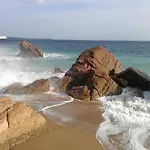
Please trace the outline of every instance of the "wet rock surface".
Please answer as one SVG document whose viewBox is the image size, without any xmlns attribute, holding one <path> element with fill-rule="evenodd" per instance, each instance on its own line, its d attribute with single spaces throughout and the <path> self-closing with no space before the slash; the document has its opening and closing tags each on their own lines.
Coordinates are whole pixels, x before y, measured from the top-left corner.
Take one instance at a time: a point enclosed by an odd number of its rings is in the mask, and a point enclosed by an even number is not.
<svg viewBox="0 0 150 150">
<path fill-rule="evenodd" d="M 135 68 L 130 67 L 132 68 L 127 68 L 127 69 L 119 73 L 115 73 L 113 70 L 113 73 L 111 75 L 112 79 L 121 86 L 124 87 L 130 86 L 131 87 L 138 88 L 142 90 L 145 90 L 150 91 L 150 76 L 149 76 L 146 74 L 142 72 Z"/>
<path fill-rule="evenodd" d="M 60 92 L 65 92 L 69 95 L 73 97 L 81 100 L 85 100 L 89 101 L 94 100 L 99 96 L 119 94 L 121 93 L 121 89 L 116 82 L 112 80 L 112 79 L 109 75 L 110 70 L 114 69 L 117 73 L 121 72 L 122 70 L 122 66 L 120 62 L 109 52 L 104 48 L 104 47 L 100 46 L 98 47 L 94 47 L 81 53 L 74 64 L 72 66 L 69 71 L 67 71 L 63 79 L 60 81 L 59 86 Z"/>
<path fill-rule="evenodd" d="M 36 94 L 40 93 L 47 92 L 50 90 L 50 83 L 49 79 L 39 79 L 41 80 L 37 80 L 33 82 L 32 83 L 25 86 L 23 86 L 23 85 L 19 83 L 15 83 L 1 90 L 1 93 L 8 94 Z"/>
<path fill-rule="evenodd" d="M 55 73 L 64 73 L 64 72 L 61 68 L 57 67 L 55 67 L 54 72 Z"/>
<path fill-rule="evenodd" d="M 17 55 L 19 56 L 22 57 L 43 57 L 44 55 L 44 53 L 38 48 L 27 41 L 23 41 L 20 43 L 20 47 L 21 53 Z"/>
<path fill-rule="evenodd" d="M 46 122 L 45 118 L 38 113 L 34 111 L 31 107 L 26 104 L 22 102 L 12 102 L 10 98 L 0 97 L 0 149 L 3 150 L 8 150 L 13 146 L 20 143 L 27 141 L 27 140 L 36 136 L 46 129 Z"/>
</svg>

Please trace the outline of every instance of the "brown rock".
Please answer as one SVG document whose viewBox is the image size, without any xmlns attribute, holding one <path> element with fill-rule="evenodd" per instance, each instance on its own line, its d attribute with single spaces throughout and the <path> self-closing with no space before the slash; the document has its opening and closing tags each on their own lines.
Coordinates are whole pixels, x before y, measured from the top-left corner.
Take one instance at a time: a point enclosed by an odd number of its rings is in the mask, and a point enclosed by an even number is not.
<svg viewBox="0 0 150 150">
<path fill-rule="evenodd" d="M 90 100 L 90 91 L 87 86 L 77 86 L 75 87 L 74 87 L 70 90 L 68 91 L 68 95 L 70 95 L 75 98 L 79 99 L 79 96 L 81 100 L 91 101 Z"/>
<path fill-rule="evenodd" d="M 2 89 L 1 93 L 2 92 L 6 94 L 36 94 L 40 93 L 47 92 L 50 90 L 50 83 L 49 79 L 39 79 L 41 80 L 37 80 L 32 83 L 25 86 L 23 86 L 19 83 L 16 83 L 11 85 L 6 88 Z"/>
<path fill-rule="evenodd" d="M 38 48 L 34 46 L 30 43 L 26 41 L 22 41 L 20 44 L 20 47 L 21 53 L 17 55 L 19 56 L 24 57 L 43 57 L 44 55 L 44 53 Z"/>
<path fill-rule="evenodd" d="M 24 142 L 29 139 L 40 134 L 45 128 L 46 126 L 46 120 L 40 114 L 36 112 L 30 107 L 27 104 L 20 102 L 15 103 L 10 100 L 11 99 L 5 98 L 0 98 L 0 149 L 3 150 L 8 150 L 13 146 L 20 143 Z"/>
<path fill-rule="evenodd" d="M 68 72 L 67 71 L 64 78 L 60 81 L 59 86 L 61 92 L 65 92 L 69 95 L 82 100 L 95 100 L 96 97 L 117 94 L 121 93 L 121 88 L 113 81 L 109 75 L 109 72 L 113 69 L 117 72 L 123 71 L 122 70 L 122 66 L 120 62 L 109 52 L 108 52 L 104 47 L 100 46 L 98 47 L 94 47 L 81 53 L 77 59 L 75 65 L 74 63 Z"/>
<path fill-rule="evenodd" d="M 1 90 L 1 93 L 10 94 L 14 94 L 12 93 L 17 94 L 18 94 L 20 90 L 21 91 L 23 89 L 23 85 L 20 83 L 13 83 L 13 84 Z"/>
<path fill-rule="evenodd" d="M 62 71 L 59 67 L 55 67 L 54 72 L 55 73 L 64 73 L 64 71 Z"/>
<path fill-rule="evenodd" d="M 23 88 L 22 92 L 28 94 L 33 94 L 47 92 L 50 90 L 50 81 L 47 79 L 39 79 L 41 80 L 37 80 L 32 83 L 27 85 Z"/>
<path fill-rule="evenodd" d="M 49 78 L 50 84 L 50 90 L 54 92 L 59 92 L 59 83 L 61 79 L 59 77 L 55 76 Z"/>
<path fill-rule="evenodd" d="M 111 76 L 113 80 L 121 86 L 124 87 L 128 86 L 138 88 L 142 90 L 145 90 L 150 91 L 150 76 L 149 76 L 146 74 L 142 72 L 137 69 L 130 67 L 132 68 L 127 68 L 127 69 L 119 73 L 112 73 Z"/>
</svg>

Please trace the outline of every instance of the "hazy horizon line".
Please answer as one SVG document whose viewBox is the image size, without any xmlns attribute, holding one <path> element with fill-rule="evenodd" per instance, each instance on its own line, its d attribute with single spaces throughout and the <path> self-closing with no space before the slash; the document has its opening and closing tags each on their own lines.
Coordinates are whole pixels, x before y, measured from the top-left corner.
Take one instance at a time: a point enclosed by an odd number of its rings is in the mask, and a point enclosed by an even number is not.
<svg viewBox="0 0 150 150">
<path fill-rule="evenodd" d="M 120 40 L 114 39 L 116 40 L 111 39 L 107 40 L 109 39 L 67 39 L 63 38 L 65 39 L 61 39 L 57 38 L 59 39 L 50 38 L 46 38 L 42 37 L 43 38 L 38 37 L 32 38 L 34 37 L 20 37 L 16 36 L 18 37 L 12 36 L 7 36 L 7 38 L 12 38 L 16 39 L 14 38 L 19 39 L 27 39 L 31 40 L 29 39 L 34 40 L 60 40 L 64 41 L 62 40 L 66 41 L 64 40 L 68 41 L 66 40 L 71 41 L 132 41 L 130 42 L 134 41 L 132 42 L 136 41 L 134 42 L 138 41 L 136 42 L 143 42 L 141 41 L 145 42 L 143 41 L 147 42 L 150 42 L 150 40 Z"/>
</svg>

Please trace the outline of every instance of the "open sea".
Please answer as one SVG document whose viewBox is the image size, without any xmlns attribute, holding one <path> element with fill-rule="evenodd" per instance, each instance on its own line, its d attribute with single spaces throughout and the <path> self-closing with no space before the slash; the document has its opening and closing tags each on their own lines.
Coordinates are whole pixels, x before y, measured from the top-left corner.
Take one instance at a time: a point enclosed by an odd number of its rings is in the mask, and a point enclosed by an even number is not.
<svg viewBox="0 0 150 150">
<path fill-rule="evenodd" d="M 34 107 L 37 111 L 41 111 L 51 119 L 62 125 L 71 125 L 73 121 L 78 126 L 82 128 L 86 127 L 91 129 L 95 128 L 95 135 L 98 141 L 103 145 L 105 149 L 110 150 L 150 150 L 150 92 L 144 91 L 144 98 L 138 97 L 136 89 L 126 88 L 120 96 L 102 97 L 98 99 L 100 104 L 99 106 L 102 111 L 102 116 L 104 117 L 104 121 L 99 124 L 96 128 L 91 124 L 85 121 L 75 119 L 77 115 L 79 115 L 80 111 L 77 112 L 76 107 L 80 107 L 84 110 L 84 105 L 81 106 L 71 105 L 71 103 L 74 103 L 72 98 L 62 94 L 58 94 L 49 92 L 46 94 L 51 94 L 59 96 L 63 98 L 61 100 L 54 98 L 54 100 L 48 101 L 48 96 L 42 102 L 42 96 L 37 97 L 33 96 L 19 96 L 11 95 L 15 101 L 25 101 Z M 28 41 L 42 50 L 46 55 L 42 58 L 21 58 L 16 55 L 20 53 L 19 45 L 22 39 L 8 39 L 6 40 L 0 40 L 0 89 L 1 89 L 15 82 L 19 82 L 25 85 L 34 81 L 38 79 L 44 78 L 48 78 L 54 76 L 63 77 L 64 74 L 54 73 L 54 68 L 59 66 L 62 70 L 67 71 L 76 60 L 76 59 L 80 53 L 94 46 L 103 46 L 115 56 L 123 65 L 125 69 L 129 67 L 134 67 L 150 75 L 150 41 L 88 41 L 68 40 L 28 39 Z M 90 112 L 95 111 L 94 107 L 86 104 L 85 109 Z M 67 114 L 67 108 L 71 113 Z M 57 109 L 63 107 L 61 106 L 66 106 L 61 109 Z"/>
</svg>

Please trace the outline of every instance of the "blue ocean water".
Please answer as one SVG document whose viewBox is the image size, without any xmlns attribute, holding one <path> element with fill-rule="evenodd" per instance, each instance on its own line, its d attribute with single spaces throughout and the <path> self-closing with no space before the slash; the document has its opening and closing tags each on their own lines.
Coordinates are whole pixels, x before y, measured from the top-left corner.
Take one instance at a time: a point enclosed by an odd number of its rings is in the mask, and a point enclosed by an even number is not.
<svg viewBox="0 0 150 150">
<path fill-rule="evenodd" d="M 149 58 L 150 56 L 150 42 L 148 41 L 93 41 L 63 40 L 44 40 L 29 39 L 28 41 L 40 48 L 42 50 L 46 53 L 46 57 L 37 61 L 36 59 L 31 59 L 27 60 L 31 63 L 30 66 L 34 68 L 35 63 L 40 68 L 49 68 L 53 67 L 58 66 L 65 70 L 69 69 L 70 67 L 75 61 L 79 54 L 85 50 L 90 48 L 94 46 L 99 46 L 99 45 L 103 46 L 120 60 L 124 67 L 124 68 L 131 67 L 135 67 L 149 74 L 150 72 L 149 64 L 150 62 Z M 16 56 L 16 54 L 20 52 L 19 48 L 19 44 L 21 41 L 20 39 L 16 40 L 16 39 L 10 39 L 6 40 L 1 40 L 0 43 L 0 48 L 1 58 L 3 54 L 14 57 Z"/>
<path fill-rule="evenodd" d="M 9 38 L 6 40 L 0 40 L 0 88 L 5 87 L 15 82 L 19 82 L 23 84 L 27 84 L 37 79 L 44 78 L 48 78 L 55 75 L 61 77 L 64 75 L 62 74 L 55 74 L 54 69 L 56 66 L 61 68 L 63 70 L 67 71 L 76 60 L 76 59 L 81 52 L 94 46 L 103 46 L 115 56 L 123 65 L 124 69 L 130 67 L 134 67 L 150 75 L 150 41 L 88 41 L 60 40 L 28 39 L 28 41 L 40 48 L 46 55 L 42 58 L 21 58 L 16 55 L 20 53 L 19 45 L 22 39 L 17 39 Z M 96 133 L 96 137 L 105 148 L 106 145 L 106 149 L 113 150 L 121 149 L 124 150 L 150 150 L 149 140 L 150 142 L 150 92 L 144 92 L 144 98 L 136 97 L 134 89 L 126 88 L 122 94 L 118 96 L 106 97 L 99 98 L 100 103 L 103 107 L 103 114 L 102 114 L 105 119 L 105 121 L 99 125 Z M 43 97 L 41 97 L 35 101 L 35 98 L 29 97 L 27 102 L 39 111 L 41 111 L 50 118 L 56 119 L 58 124 L 66 124 L 75 120 L 77 125 L 76 115 L 80 115 L 79 109 L 75 109 L 75 105 L 79 108 L 85 109 L 86 107 L 86 112 L 95 111 L 95 107 L 83 105 L 76 103 L 74 104 L 72 98 L 65 101 L 56 100 L 46 101 L 45 102 Z M 86 122 L 78 121 L 78 124 L 84 126 L 90 125 Z M 111 139 L 111 135 L 118 135 L 115 138 Z M 21 100 L 21 97 L 17 97 L 16 100 Z M 120 141 L 118 146 L 116 141 Z M 83 111 L 80 110 L 82 114 L 83 116 Z M 93 128 L 92 124 L 90 127 Z M 66 112 L 69 111 L 69 114 Z M 64 105 L 64 107 L 60 106 Z"/>
</svg>

